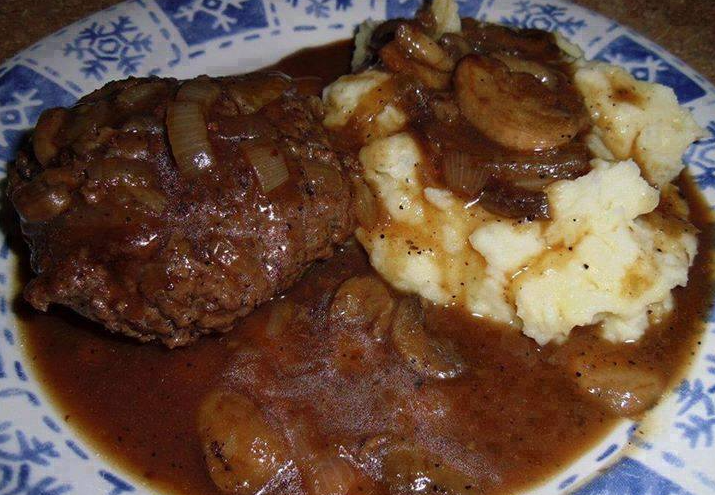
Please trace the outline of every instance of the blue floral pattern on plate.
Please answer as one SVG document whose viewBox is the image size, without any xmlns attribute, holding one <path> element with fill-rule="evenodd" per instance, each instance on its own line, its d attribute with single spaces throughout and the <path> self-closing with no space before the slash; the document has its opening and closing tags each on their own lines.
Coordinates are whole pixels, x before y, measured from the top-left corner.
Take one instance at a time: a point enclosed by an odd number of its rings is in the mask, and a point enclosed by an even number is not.
<svg viewBox="0 0 715 495">
<path fill-rule="evenodd" d="M 82 73 L 85 77 L 94 77 L 99 81 L 107 73 L 110 67 L 126 76 L 133 75 L 137 73 L 146 54 L 152 51 L 152 36 L 141 33 L 138 28 L 128 16 L 120 16 L 116 21 L 112 21 L 107 24 L 93 23 L 82 31 L 72 42 L 65 45 L 64 55 L 74 55 L 83 62 Z"/>
<path fill-rule="evenodd" d="M 407 18 L 412 17 L 416 11 L 423 3 L 421 0 L 387 0 L 386 10 L 388 18 L 402 17 Z M 459 12 L 462 17 L 476 17 L 482 5 L 482 0 L 456 0 L 459 6 Z"/>
<path fill-rule="evenodd" d="M 677 484 L 639 462 L 628 457 L 624 457 L 616 463 L 603 475 L 593 480 L 574 493 L 574 495 L 608 495 L 612 494 L 627 495 L 693 495 Z"/>
<path fill-rule="evenodd" d="M 410 17 L 422 0 L 130 0 L 65 28 L 0 65 L 0 178 L 5 174 L 5 163 L 13 159 L 25 132 L 34 125 L 43 108 L 72 104 L 79 96 L 113 79 L 152 74 L 186 77 L 202 73 L 237 72 L 263 66 L 300 47 L 351 36 L 355 28 L 364 18 Z M 698 356 L 687 376 L 651 415 L 639 424 L 624 422 L 584 456 L 553 479 L 530 492 L 537 495 L 571 492 L 578 495 L 682 495 L 715 494 L 715 328 L 712 321 Z M 3 238 L 0 247 L 0 376 L 0 495 L 100 495 L 147 494 L 146 490 L 113 469 L 78 438 L 75 432 L 55 419 L 62 416 L 45 397 L 20 347 L 9 299 L 17 290 L 11 278 L 13 258 Z M 558 31 L 583 46 L 589 57 L 624 65 L 636 78 L 673 87 L 681 103 L 687 104 L 710 136 L 690 147 L 684 158 L 710 203 L 715 205 L 715 87 L 658 46 L 626 28 L 586 10 L 560 0 L 458 0 L 461 15 L 517 26 Z M 655 428 L 648 422 L 651 417 L 666 428 Z"/>
<path fill-rule="evenodd" d="M 247 30 L 268 27 L 268 22 L 265 9 L 261 0 L 157 0 L 158 4 L 176 26 L 184 39 L 189 45 L 195 45 L 219 37 L 238 34 Z"/>
<path fill-rule="evenodd" d="M 673 88 L 681 104 L 685 104 L 706 94 L 702 87 L 648 48 L 640 44 L 628 35 L 622 35 L 615 39 L 598 52 L 595 58 L 607 61 L 614 64 L 619 65 L 629 70 L 637 79 L 652 82 L 656 82 Z"/>
<path fill-rule="evenodd" d="M 527 28 L 561 32 L 566 35 L 573 35 L 579 30 L 586 27 L 586 21 L 582 19 L 578 19 L 571 15 L 566 7 L 550 4 L 543 4 L 534 2 L 527 0 L 522 0 L 515 3 L 516 8 L 511 16 L 504 16 L 499 20 L 502 24 Z"/>
<path fill-rule="evenodd" d="M 25 131 L 36 122 L 42 110 L 53 106 L 70 105 L 75 101 L 76 97 L 54 81 L 23 65 L 16 65 L 0 76 L 0 159 L 7 161 L 11 160 L 15 155 L 16 149 Z"/>
</svg>

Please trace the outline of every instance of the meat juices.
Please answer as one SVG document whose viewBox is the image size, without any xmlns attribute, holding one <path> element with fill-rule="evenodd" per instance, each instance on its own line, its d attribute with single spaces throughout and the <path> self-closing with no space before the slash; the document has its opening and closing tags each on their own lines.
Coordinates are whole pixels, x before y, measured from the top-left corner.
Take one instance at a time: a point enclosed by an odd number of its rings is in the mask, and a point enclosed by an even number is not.
<svg viewBox="0 0 715 495">
<path fill-rule="evenodd" d="M 146 341 L 158 340 L 170 347 L 182 346 L 207 333 L 229 331 L 237 319 L 291 285 L 314 260 L 325 258 L 352 232 L 346 158 L 333 151 L 321 125 L 322 107 L 311 80 L 297 81 L 272 73 L 214 79 L 203 76 L 189 82 L 157 78 L 116 81 L 81 99 L 72 109 L 48 109 L 39 120 L 33 139 L 33 151 L 22 152 L 10 172 L 9 194 L 21 218 L 23 233 L 32 250 L 32 266 L 37 275 L 26 287 L 25 296 L 35 308 L 46 310 L 51 303 L 63 304 L 115 331 Z"/>
</svg>

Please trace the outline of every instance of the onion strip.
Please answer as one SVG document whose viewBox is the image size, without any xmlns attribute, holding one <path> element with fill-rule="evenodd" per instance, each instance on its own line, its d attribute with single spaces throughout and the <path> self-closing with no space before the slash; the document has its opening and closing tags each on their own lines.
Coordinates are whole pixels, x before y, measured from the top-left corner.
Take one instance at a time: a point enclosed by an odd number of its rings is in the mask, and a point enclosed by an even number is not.
<svg viewBox="0 0 715 495">
<path fill-rule="evenodd" d="M 199 103 L 204 110 L 208 109 L 215 101 L 221 93 L 219 86 L 207 78 L 202 77 L 195 79 L 183 83 L 176 96 L 176 101 L 182 101 Z"/>
<path fill-rule="evenodd" d="M 117 97 L 118 102 L 128 107 L 132 107 L 136 105 L 140 105 L 146 102 L 155 95 L 166 88 L 164 81 L 151 81 L 142 83 L 130 86 L 120 92 Z"/>
<path fill-rule="evenodd" d="M 464 194 L 473 199 L 479 196 L 484 188 L 490 175 L 490 171 L 473 162 L 468 154 L 460 151 L 448 151 L 445 155 L 443 161 L 443 168 L 445 184 L 454 192 Z"/>
<path fill-rule="evenodd" d="M 253 168 L 257 177 L 263 193 L 266 194 L 280 186 L 288 180 L 289 176 L 289 172 L 282 152 L 273 145 L 268 145 L 263 143 L 259 143 L 254 140 L 250 140 L 241 144 L 241 148 L 246 158 Z"/>
<path fill-rule="evenodd" d="M 203 113 L 200 105 L 195 102 L 182 102 L 174 101 L 169 103 L 167 111 L 167 130 L 172 153 L 182 174 L 192 176 L 213 166 L 215 162 L 213 152 L 208 137 L 208 131 Z"/>
</svg>

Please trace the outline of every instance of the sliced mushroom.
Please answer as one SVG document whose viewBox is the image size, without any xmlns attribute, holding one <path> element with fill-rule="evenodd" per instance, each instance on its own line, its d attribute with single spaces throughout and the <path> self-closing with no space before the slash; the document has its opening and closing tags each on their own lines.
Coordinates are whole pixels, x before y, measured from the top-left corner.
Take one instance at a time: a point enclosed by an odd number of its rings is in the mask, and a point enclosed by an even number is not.
<svg viewBox="0 0 715 495">
<path fill-rule="evenodd" d="M 549 205 L 546 193 L 520 187 L 512 183 L 496 180 L 488 181 L 479 198 L 479 204 L 486 210 L 492 213 L 510 218 L 549 219 Z"/>
<path fill-rule="evenodd" d="M 423 32 L 407 24 L 402 24 L 396 29 L 395 38 L 399 46 L 413 59 L 427 66 L 442 72 L 451 72 L 454 68 L 454 62 L 450 57 L 439 45 Z"/>
<path fill-rule="evenodd" d="M 234 78 L 227 82 L 223 83 L 227 92 L 242 114 L 253 114 L 265 105 L 278 98 L 286 91 L 291 88 L 291 81 L 286 76 L 276 72 L 250 74 L 240 79 Z"/>
<path fill-rule="evenodd" d="M 354 209 L 356 217 L 361 227 L 366 229 L 370 229 L 374 227 L 378 220 L 378 214 L 379 216 L 377 201 L 373 193 L 363 179 L 355 177 L 351 183 L 351 188 L 354 200 Z"/>
<path fill-rule="evenodd" d="M 199 411 L 198 427 L 205 460 L 212 480 L 223 492 L 240 495 L 253 495 L 259 492 L 292 466 L 282 436 L 271 427 L 260 410 L 251 399 L 241 394 L 222 391 L 213 391 L 203 402 Z"/>
<path fill-rule="evenodd" d="M 441 341 L 427 334 L 425 328 L 423 311 L 417 298 L 409 297 L 401 300 L 395 312 L 392 329 L 392 343 L 399 353 L 413 370 L 426 378 L 443 379 L 449 379 L 457 377 L 463 371 L 464 361 L 456 352 L 449 341 Z"/>
<path fill-rule="evenodd" d="M 393 298 L 384 283 L 374 276 L 356 276 L 345 281 L 339 288 L 334 297 L 330 310 L 330 319 L 331 325 L 338 326 L 344 325 L 353 328 L 359 328 L 371 333 L 375 338 L 381 338 L 386 332 L 390 325 L 395 304 Z"/>
<path fill-rule="evenodd" d="M 357 483 L 358 477 L 358 472 L 343 458 L 330 456 L 317 459 L 313 459 L 310 463 L 306 464 L 302 471 L 308 491 L 309 495 L 348 495 Z"/>
<path fill-rule="evenodd" d="M 550 90 L 556 90 L 558 81 L 555 73 L 544 65 L 538 62 L 504 54 L 495 54 L 494 56 L 502 62 L 513 72 L 520 72 L 530 74 L 542 83 Z"/>
<path fill-rule="evenodd" d="M 447 72 L 443 72 L 411 59 L 407 55 L 401 48 L 397 41 L 393 41 L 384 46 L 379 52 L 380 58 L 385 66 L 395 73 L 408 75 L 413 77 L 429 88 L 442 90 L 449 87 L 451 74 Z"/>
<path fill-rule="evenodd" d="M 504 63 L 492 58 L 471 54 L 461 60 L 454 74 L 455 92 L 460 109 L 469 122 L 490 139 L 506 147 L 526 151 L 531 151 L 557 147 L 569 142 L 584 128 L 588 121 L 583 104 L 579 97 L 572 91 L 552 91 L 530 74 L 510 71 Z"/>
<path fill-rule="evenodd" d="M 571 363 L 572 375 L 580 390 L 605 409 L 618 416 L 625 417 L 631 417 L 640 414 L 654 405 L 665 390 L 665 382 L 661 376 L 653 371 L 642 369 L 626 361 L 618 359 L 603 359 L 595 360 L 582 357 Z"/>
<path fill-rule="evenodd" d="M 495 24 L 484 23 L 467 17 L 462 23 L 462 35 L 472 44 L 476 52 L 485 54 L 500 53 L 508 54 L 522 58 L 555 60 L 559 58 L 561 51 L 552 33 L 537 29 L 516 29 Z"/>
<path fill-rule="evenodd" d="M 399 495 L 427 493 L 436 493 L 444 495 L 465 495 L 473 493 L 474 479 L 454 466 L 447 464 L 439 456 L 408 440 L 397 440 L 393 437 L 381 436 L 372 441 L 367 442 L 373 447 L 370 452 L 363 452 L 366 463 L 375 460 L 381 465 L 384 482 L 388 487 L 390 494 Z"/>
</svg>

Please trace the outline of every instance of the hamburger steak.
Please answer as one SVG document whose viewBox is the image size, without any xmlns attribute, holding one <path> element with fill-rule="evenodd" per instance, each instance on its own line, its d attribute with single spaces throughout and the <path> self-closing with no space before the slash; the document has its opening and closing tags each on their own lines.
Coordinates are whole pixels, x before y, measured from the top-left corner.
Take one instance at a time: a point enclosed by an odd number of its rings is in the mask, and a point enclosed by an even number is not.
<svg viewBox="0 0 715 495">
<path fill-rule="evenodd" d="M 188 344 L 203 334 L 228 331 L 237 319 L 291 285 L 313 261 L 331 256 L 335 246 L 352 234 L 347 158 L 333 150 L 321 125 L 322 109 L 313 80 L 292 80 L 275 72 L 223 78 L 202 77 L 187 81 L 152 78 L 113 82 L 85 97 L 72 108 L 52 108 L 42 115 L 33 136 L 31 149 L 21 152 L 9 175 L 9 195 L 20 216 L 23 234 L 30 246 L 35 277 L 25 288 L 25 297 L 34 307 L 45 311 L 52 302 L 65 305 L 111 330 L 145 341 L 159 340 L 171 348 Z"/>
</svg>

